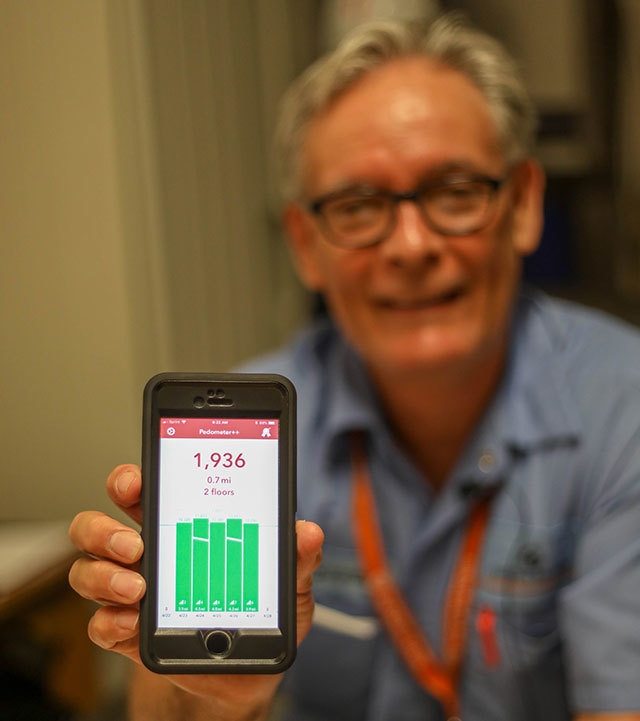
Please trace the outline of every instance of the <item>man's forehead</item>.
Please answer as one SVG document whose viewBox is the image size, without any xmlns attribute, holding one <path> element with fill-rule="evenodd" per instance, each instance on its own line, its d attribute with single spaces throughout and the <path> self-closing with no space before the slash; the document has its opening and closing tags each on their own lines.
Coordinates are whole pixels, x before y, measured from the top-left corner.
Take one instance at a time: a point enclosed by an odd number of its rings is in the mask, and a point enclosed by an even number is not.
<svg viewBox="0 0 640 721">
<path fill-rule="evenodd" d="M 424 116 L 429 110 L 429 97 L 424 93 L 419 93 L 407 88 L 398 88 L 397 93 L 393 95 L 387 107 L 387 111 L 391 119 L 399 123 L 403 123 L 417 117 Z"/>
<path fill-rule="evenodd" d="M 360 165 L 364 171 L 376 173 L 392 164 L 406 164 L 408 173 L 428 174 L 429 166 L 461 161 L 486 172 L 499 170 L 502 155 L 493 118 L 486 100 L 478 88 L 463 74 L 426 58 L 417 56 L 391 61 L 365 75 L 313 120 L 306 141 L 306 175 L 310 174 L 323 186 L 348 179 L 339 175 L 344 172 L 358 174 Z"/>
</svg>

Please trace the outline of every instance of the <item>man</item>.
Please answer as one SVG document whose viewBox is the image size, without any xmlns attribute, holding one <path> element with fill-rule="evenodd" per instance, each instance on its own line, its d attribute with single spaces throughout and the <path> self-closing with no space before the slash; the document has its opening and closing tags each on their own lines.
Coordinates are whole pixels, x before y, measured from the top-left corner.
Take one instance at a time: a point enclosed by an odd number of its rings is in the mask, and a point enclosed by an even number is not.
<svg viewBox="0 0 640 721">
<path fill-rule="evenodd" d="M 287 233 L 301 277 L 310 288 L 323 293 L 332 319 L 309 330 L 289 350 L 252 364 L 250 370 L 279 371 L 293 379 L 299 393 L 299 516 L 299 623 L 301 639 L 309 632 L 312 611 L 311 576 L 319 561 L 322 529 L 327 539 L 314 583 L 315 621 L 285 682 L 293 719 L 509 721 L 513 720 L 636 721 L 640 720 L 640 380 L 638 335 L 614 322 L 520 289 L 521 258 L 535 249 L 541 232 L 543 174 L 529 154 L 535 123 L 529 102 L 510 60 L 493 40 L 444 16 L 425 32 L 387 22 L 355 33 L 333 55 L 310 68 L 286 99 L 279 131 Z M 106 516 L 88 512 L 76 517 L 69 533 L 80 549 L 106 560 L 82 559 L 71 572 L 71 584 L 83 595 L 106 603 L 89 625 L 93 641 L 137 660 L 137 602 L 144 592 L 143 579 L 125 566 L 135 562 L 142 550 L 139 536 Z M 132 690 L 133 719 L 261 719 L 279 682 L 273 678 L 157 677 L 141 669 Z M 139 522 L 139 470 L 123 465 L 107 481 L 110 496 Z"/>
</svg>

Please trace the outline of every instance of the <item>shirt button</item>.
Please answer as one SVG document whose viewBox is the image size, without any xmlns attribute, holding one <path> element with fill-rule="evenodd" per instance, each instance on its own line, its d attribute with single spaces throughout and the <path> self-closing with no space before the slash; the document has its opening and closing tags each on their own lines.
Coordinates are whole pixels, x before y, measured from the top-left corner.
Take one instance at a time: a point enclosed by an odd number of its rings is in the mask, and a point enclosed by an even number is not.
<svg viewBox="0 0 640 721">
<path fill-rule="evenodd" d="M 478 466 L 479 470 L 483 473 L 488 473 L 495 467 L 496 463 L 496 456 L 492 450 L 486 449 L 480 457 L 478 461 Z"/>
<path fill-rule="evenodd" d="M 543 559 L 543 555 L 542 550 L 532 543 L 525 543 L 519 550 L 517 555 L 518 559 L 524 568 L 534 571 L 539 569 L 542 565 Z"/>
</svg>

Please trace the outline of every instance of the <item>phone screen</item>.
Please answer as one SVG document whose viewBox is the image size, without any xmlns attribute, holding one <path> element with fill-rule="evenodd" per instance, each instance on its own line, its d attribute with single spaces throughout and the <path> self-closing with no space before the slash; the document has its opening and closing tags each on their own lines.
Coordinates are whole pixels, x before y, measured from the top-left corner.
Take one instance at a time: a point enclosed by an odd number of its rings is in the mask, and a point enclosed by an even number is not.
<svg viewBox="0 0 640 721">
<path fill-rule="evenodd" d="M 157 624 L 159 628 L 278 628 L 278 441 L 279 421 L 275 418 L 194 418 L 162 417 L 160 423 L 158 542 Z"/>
</svg>

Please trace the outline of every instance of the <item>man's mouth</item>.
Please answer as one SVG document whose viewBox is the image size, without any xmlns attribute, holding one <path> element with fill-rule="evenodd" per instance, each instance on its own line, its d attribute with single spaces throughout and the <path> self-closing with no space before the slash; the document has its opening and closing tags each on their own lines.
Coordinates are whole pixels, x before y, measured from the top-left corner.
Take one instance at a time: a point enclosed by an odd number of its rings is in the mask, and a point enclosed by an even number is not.
<svg viewBox="0 0 640 721">
<path fill-rule="evenodd" d="M 442 307 L 453 303 L 462 297 L 466 291 L 461 287 L 456 287 L 436 294 L 402 297 L 383 297 L 378 300 L 378 304 L 385 309 L 402 311 L 404 310 L 408 311 Z"/>
</svg>

